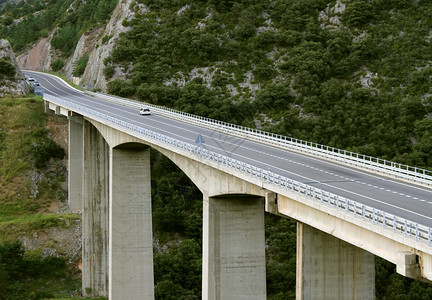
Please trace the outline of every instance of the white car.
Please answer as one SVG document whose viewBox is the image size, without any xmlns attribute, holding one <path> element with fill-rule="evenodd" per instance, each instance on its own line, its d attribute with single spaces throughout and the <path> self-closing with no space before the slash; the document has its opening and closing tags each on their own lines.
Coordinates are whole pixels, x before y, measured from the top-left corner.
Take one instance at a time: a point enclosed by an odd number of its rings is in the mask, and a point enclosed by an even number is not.
<svg viewBox="0 0 432 300">
<path fill-rule="evenodd" d="M 32 76 L 28 77 L 28 81 L 30 82 L 31 81 L 35 81 L 34 77 L 30 77 Z"/>
<path fill-rule="evenodd" d="M 139 115 L 151 115 L 150 109 L 148 108 L 142 108 L 139 113 L 141 114 Z"/>
</svg>

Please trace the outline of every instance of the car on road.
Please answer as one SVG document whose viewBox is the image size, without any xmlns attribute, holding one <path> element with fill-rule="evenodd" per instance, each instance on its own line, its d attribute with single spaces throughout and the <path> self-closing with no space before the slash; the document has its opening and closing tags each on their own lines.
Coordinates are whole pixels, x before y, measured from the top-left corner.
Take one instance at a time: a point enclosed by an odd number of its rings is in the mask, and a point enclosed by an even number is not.
<svg viewBox="0 0 432 300">
<path fill-rule="evenodd" d="M 151 115 L 151 112 L 149 108 L 141 108 L 139 112 L 141 116 L 142 115 Z"/>
<path fill-rule="evenodd" d="M 32 76 L 28 77 L 28 81 L 30 82 L 31 81 L 35 81 L 34 77 L 30 77 Z"/>
<path fill-rule="evenodd" d="M 35 87 L 36 86 L 40 86 L 40 83 L 38 81 L 34 81 L 33 86 Z"/>
</svg>

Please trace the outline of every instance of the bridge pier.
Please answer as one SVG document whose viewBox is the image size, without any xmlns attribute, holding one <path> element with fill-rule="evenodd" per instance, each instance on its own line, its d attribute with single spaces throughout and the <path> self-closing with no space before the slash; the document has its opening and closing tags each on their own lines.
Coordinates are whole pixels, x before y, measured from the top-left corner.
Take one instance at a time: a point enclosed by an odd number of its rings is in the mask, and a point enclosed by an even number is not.
<svg viewBox="0 0 432 300">
<path fill-rule="evenodd" d="M 207 300 L 252 299 L 266 299 L 266 275 L 264 221 L 264 198 L 250 195 L 227 195 L 216 197 L 204 197 L 203 210 L 203 265 L 202 298 Z"/>
<path fill-rule="evenodd" d="M 83 172 L 83 153 L 84 149 L 83 132 L 83 117 L 79 115 L 75 115 L 68 117 L 69 121 L 68 144 L 68 203 L 70 208 L 75 211 L 82 211 L 82 202 L 83 182 L 82 178 Z"/>
<path fill-rule="evenodd" d="M 84 159 L 83 178 L 83 205 L 82 218 L 83 222 L 82 239 L 82 290 L 84 296 L 108 296 L 108 255 L 109 217 L 108 213 L 109 205 L 109 158 L 110 148 L 96 128 L 89 121 L 84 121 L 84 132 L 83 136 L 85 145 L 83 159 Z"/>
<path fill-rule="evenodd" d="M 141 144 L 125 144 L 111 149 L 110 162 L 110 205 L 109 210 L 110 214 L 109 259 L 109 300 L 124 299 L 139 299 L 150 300 L 154 298 L 153 252 L 152 235 L 151 183 L 150 168 L 150 149 Z"/>
<path fill-rule="evenodd" d="M 362 249 L 352 245 L 303 223 L 297 222 L 297 268 L 296 299 L 375 299 L 375 266 L 374 255 Z"/>
</svg>

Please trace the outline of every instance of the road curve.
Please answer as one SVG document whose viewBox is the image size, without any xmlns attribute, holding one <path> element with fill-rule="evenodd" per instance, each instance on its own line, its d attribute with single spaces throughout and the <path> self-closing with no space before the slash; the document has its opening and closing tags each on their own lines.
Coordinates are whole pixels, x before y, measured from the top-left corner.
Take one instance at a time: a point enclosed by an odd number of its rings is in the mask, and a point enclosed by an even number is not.
<svg viewBox="0 0 432 300">
<path fill-rule="evenodd" d="M 205 141 L 203 147 L 221 154 L 292 179 L 366 205 L 432 228 L 432 189 L 418 186 L 361 171 L 344 166 L 275 147 L 257 142 L 232 136 L 192 124 L 186 123 L 159 115 L 140 116 L 138 110 L 105 101 L 88 95 L 67 85 L 64 81 L 52 75 L 30 71 L 23 71 L 28 76 L 32 76 L 41 83 L 45 93 L 82 105 L 116 118 L 188 143 L 194 144 L 198 134 L 202 135 Z"/>
</svg>

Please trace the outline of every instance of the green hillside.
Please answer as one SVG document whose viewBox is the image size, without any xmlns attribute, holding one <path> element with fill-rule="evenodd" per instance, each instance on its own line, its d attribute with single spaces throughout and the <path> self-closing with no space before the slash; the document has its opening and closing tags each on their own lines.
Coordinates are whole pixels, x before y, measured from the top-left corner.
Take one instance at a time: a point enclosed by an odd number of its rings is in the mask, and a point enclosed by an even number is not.
<svg viewBox="0 0 432 300">
<path fill-rule="evenodd" d="M 108 89 L 110 93 L 175 108 L 183 111 L 273 132 L 425 168 L 432 169 L 431 69 L 432 53 L 432 2 L 428 0 L 355 0 L 341 2 L 324 0 L 205 0 L 138 0 L 131 4 L 136 17 L 122 22 L 131 29 L 120 36 L 110 56 L 105 61 L 104 76 L 109 80 Z M 67 227 L 78 215 L 50 213 L 48 208 L 53 201 L 65 201 L 65 196 L 59 187 L 66 174 L 58 172 L 42 184 L 37 197 L 32 199 L 31 186 L 25 176 L 31 169 L 46 168 L 47 158 L 59 156 L 59 149 L 48 138 L 40 98 L 12 99 L 0 99 L 0 203 L 0 262 L 4 261 L 5 253 L 18 254 L 17 267 L 5 270 L 0 263 L 0 299 L 12 291 L 35 300 L 42 283 L 56 281 L 41 274 L 23 272 L 31 258 L 44 265 L 44 258 L 37 252 L 23 253 L 21 246 L 13 243 L 18 237 L 51 227 Z M 152 151 L 152 197 L 154 233 L 157 241 L 154 254 L 156 299 L 201 299 L 201 251 L 202 195 L 184 174 L 160 154 Z M 0 12 L 0 37 L 8 38 L 16 51 L 22 51 L 55 28 L 55 37 L 51 43 L 62 58 L 67 58 L 71 54 L 81 34 L 105 23 L 108 19 L 117 1 L 112 0 L 62 1 L 27 0 L 4 5 Z M 268 299 L 295 299 L 296 222 L 266 214 L 266 229 L 267 287 Z M 395 273 L 395 266 L 376 258 L 376 299 L 432 299 L 432 286 L 405 278 Z M 62 296 L 61 290 L 73 293 L 80 285 L 74 264 L 64 263 L 68 258 L 61 255 L 54 273 L 60 283 L 67 281 L 67 287 L 45 291 L 53 296 Z M 124 79 L 114 78 L 115 70 L 124 70 Z M 36 151 L 32 148 L 35 143 L 44 146 Z M 34 120 L 36 125 L 28 125 L 26 120 Z"/>
<path fill-rule="evenodd" d="M 38 299 L 60 295 L 66 296 L 75 294 L 80 288 L 80 273 L 74 264 L 81 258 L 68 256 L 52 232 L 52 228 L 57 228 L 56 232 L 68 232 L 81 216 L 56 209 L 59 204 L 65 204 L 67 192 L 62 188 L 66 176 L 63 160 L 65 151 L 51 139 L 46 128 L 47 122 L 41 97 L 15 98 L 0 98 L 0 299 Z M 23 241 L 28 241 L 28 248 L 24 247 Z M 41 242 L 40 246 L 29 246 Z"/>
<path fill-rule="evenodd" d="M 314 0 L 179 1 L 150 0 L 141 2 L 147 5 L 149 10 L 124 23 L 131 26 L 131 30 L 122 35 L 106 64 L 108 69 L 118 66 L 129 67 L 130 77 L 127 81 L 113 80 L 108 85 L 110 93 L 137 98 L 189 112 L 253 127 L 260 126 L 273 132 L 422 167 L 431 167 L 432 138 L 430 132 L 432 121 L 427 116 L 431 109 L 430 94 L 432 49 L 431 45 L 432 1 L 399 1 L 365 0 L 343 1 L 346 5 L 344 12 L 331 13 L 336 1 Z M 338 18 L 340 25 L 330 23 L 331 18 Z"/>
</svg>

